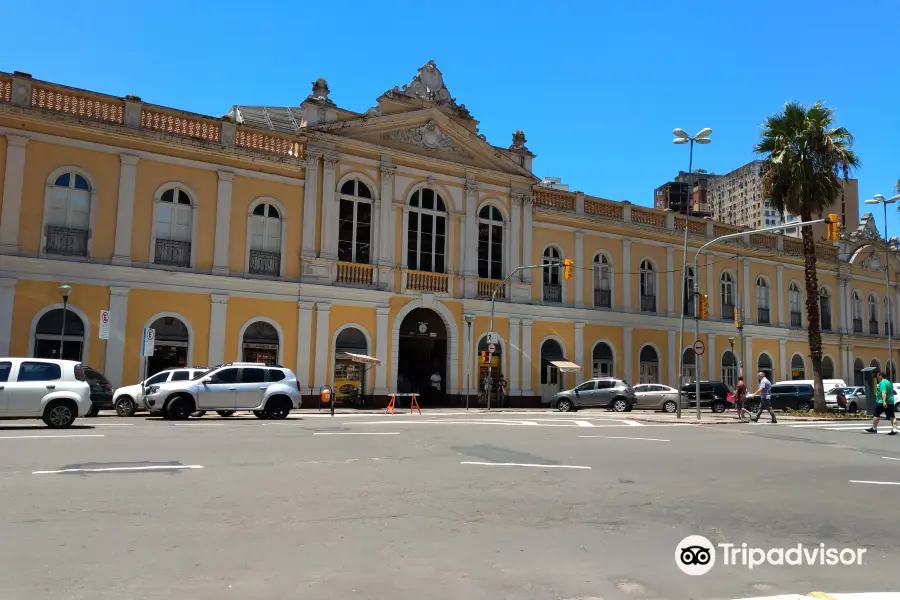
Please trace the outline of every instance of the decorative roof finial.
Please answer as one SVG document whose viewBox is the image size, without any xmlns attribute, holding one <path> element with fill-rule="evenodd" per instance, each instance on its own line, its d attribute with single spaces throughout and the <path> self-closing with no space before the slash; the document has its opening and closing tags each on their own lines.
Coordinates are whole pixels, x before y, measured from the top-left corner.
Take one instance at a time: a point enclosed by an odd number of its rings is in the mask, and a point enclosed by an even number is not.
<svg viewBox="0 0 900 600">
<path fill-rule="evenodd" d="M 321 77 L 312 82 L 312 93 L 307 97 L 311 100 L 322 102 L 333 105 L 333 101 L 329 99 L 330 90 L 326 80 Z"/>
<path fill-rule="evenodd" d="M 522 129 L 518 129 L 512 136 L 513 143 L 509 148 L 509 150 L 516 150 L 521 151 L 530 152 L 525 145 L 526 141 L 527 141 L 524 133 Z"/>
</svg>

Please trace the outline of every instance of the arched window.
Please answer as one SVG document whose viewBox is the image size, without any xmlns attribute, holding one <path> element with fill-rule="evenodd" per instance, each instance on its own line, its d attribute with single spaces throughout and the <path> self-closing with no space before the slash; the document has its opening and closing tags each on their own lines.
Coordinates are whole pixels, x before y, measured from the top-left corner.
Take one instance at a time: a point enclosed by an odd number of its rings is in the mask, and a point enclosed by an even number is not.
<svg viewBox="0 0 900 600">
<path fill-rule="evenodd" d="M 243 333 L 241 341 L 242 349 L 242 360 L 246 362 L 258 362 L 273 365 L 279 363 L 280 335 L 273 325 L 266 321 L 258 320 L 247 326 Z"/>
<path fill-rule="evenodd" d="M 57 308 L 50 310 L 42 315 L 35 328 L 35 335 L 33 353 L 34 358 L 74 360 L 79 361 L 85 359 L 83 349 L 85 342 L 85 324 L 77 313 L 70 309 Z"/>
<path fill-rule="evenodd" d="M 656 350 L 651 346 L 647 345 L 642 348 L 639 355 L 640 373 L 640 378 L 639 383 L 643 384 L 648 383 L 652 384 L 659 383 L 659 360 Z"/>
<path fill-rule="evenodd" d="M 640 267 L 640 280 L 641 312 L 656 312 L 656 273 L 653 264 L 648 260 L 642 260 Z"/>
<path fill-rule="evenodd" d="M 822 364 L 821 371 L 823 379 L 835 379 L 834 370 L 834 364 L 831 358 L 827 356 L 822 358 Z"/>
<path fill-rule="evenodd" d="M 798 354 L 794 354 L 791 359 L 791 380 L 802 380 L 806 379 L 805 368 L 805 364 L 802 356 Z"/>
<path fill-rule="evenodd" d="M 774 374 L 772 358 L 768 354 L 764 353 L 759 356 L 758 363 L 757 372 L 763 372 L 770 381 L 774 381 Z"/>
<path fill-rule="evenodd" d="M 603 342 L 599 342 L 594 346 L 592 354 L 592 377 L 596 378 L 615 377 L 615 372 L 614 357 L 611 349 L 609 345 Z"/>
<path fill-rule="evenodd" d="M 336 401 L 347 401 L 357 406 L 360 396 L 366 394 L 366 365 L 358 362 L 354 362 L 347 353 L 365 355 L 369 353 L 367 340 L 364 333 L 355 327 L 347 327 L 338 333 L 334 346 L 334 376 Z"/>
<path fill-rule="evenodd" d="M 560 278 L 560 270 L 561 254 L 558 248 L 549 245 L 544 251 L 542 264 L 547 265 L 542 268 L 543 288 L 543 301 L 548 302 L 562 302 L 562 288 Z"/>
<path fill-rule="evenodd" d="M 89 183 L 82 175 L 72 172 L 60 174 L 51 186 L 46 218 L 46 238 L 45 253 L 75 256 L 87 256 L 90 224 L 91 190 Z"/>
<path fill-rule="evenodd" d="M 447 270 L 445 261 L 447 224 L 446 204 L 437 192 L 429 188 L 422 188 L 413 193 L 409 203 L 407 264 L 409 269 L 428 272 L 443 273 Z"/>
<path fill-rule="evenodd" d="M 821 329 L 825 331 L 830 331 L 832 328 L 831 298 L 826 288 L 821 288 L 819 295 L 820 313 Z"/>
<path fill-rule="evenodd" d="M 371 263 L 371 236 L 373 199 L 372 194 L 367 185 L 358 179 L 350 179 L 341 186 L 339 197 L 338 230 L 338 260 L 342 262 L 366 264 Z M 426 219 L 422 218 L 417 214 L 415 218 L 416 227 L 425 226 Z M 429 235 L 433 235 L 433 223 L 434 215 L 429 215 L 428 219 Z M 433 249 L 433 238 L 428 238 L 429 249 Z M 412 232 L 413 216 L 411 211 L 410 216 L 410 232 Z M 443 239 L 442 239 L 441 254 L 443 258 Z M 417 254 L 416 264 L 421 260 Z M 418 200 L 419 192 L 413 195 Z M 443 237 L 443 225 L 440 233 Z M 410 235 L 410 244 L 414 237 Z M 430 259 L 428 264 L 433 264 Z"/>
<path fill-rule="evenodd" d="M 175 187 L 163 192 L 155 206 L 154 225 L 154 264 L 184 267 L 192 267 L 191 251 L 193 228 L 193 208 L 190 196 L 182 189 Z"/>
<path fill-rule="evenodd" d="M 852 308 L 853 330 L 856 333 L 861 333 L 863 330 L 862 311 L 861 300 L 858 293 L 855 290 L 852 294 Z"/>
<path fill-rule="evenodd" d="M 723 272 L 720 279 L 721 312 L 723 320 L 734 320 L 735 303 L 734 284 L 731 274 L 727 272 Z"/>
<path fill-rule="evenodd" d="M 478 227 L 478 270 L 480 278 L 499 280 L 503 279 L 503 218 L 498 208 L 487 204 L 479 210 Z"/>
<path fill-rule="evenodd" d="M 682 370 L 683 384 L 687 384 L 696 381 L 697 373 L 697 357 L 695 351 L 691 348 L 687 348 L 683 350 L 682 359 Z"/>
<path fill-rule="evenodd" d="M 729 349 L 723 353 L 721 361 L 722 381 L 732 389 L 736 388 L 738 372 L 738 364 L 735 356 Z"/>
<path fill-rule="evenodd" d="M 694 316 L 694 296 L 695 276 L 692 267 L 688 266 L 685 273 L 683 307 L 683 314 L 686 316 Z"/>
<path fill-rule="evenodd" d="M 876 359 L 872 359 L 869 366 L 880 370 L 880 362 Z"/>
<path fill-rule="evenodd" d="M 612 271 L 608 257 L 601 253 L 594 255 L 593 264 L 594 298 L 594 306 L 601 307 L 610 308 L 612 295 L 611 284 L 611 279 Z"/>
<path fill-rule="evenodd" d="M 768 324 L 771 322 L 770 307 L 770 289 L 767 281 L 763 277 L 758 277 L 756 284 L 757 311 L 758 315 L 757 321 L 761 324 Z"/>
<path fill-rule="evenodd" d="M 273 276 L 280 276 L 281 270 L 282 218 L 278 208 L 273 204 L 266 202 L 260 202 L 252 210 L 249 216 L 249 246 L 248 269 L 249 273 Z"/>
<path fill-rule="evenodd" d="M 854 362 L 853 371 L 853 386 L 863 386 L 864 382 L 863 374 L 862 370 L 865 366 L 863 361 L 857 357 Z"/>
<path fill-rule="evenodd" d="M 885 314 L 885 335 L 887 335 L 889 330 L 892 336 L 894 335 L 893 320 L 894 320 L 893 313 L 893 304 L 888 295 L 884 298 Z"/>
<path fill-rule="evenodd" d="M 870 293 L 868 297 L 869 332 L 871 334 L 876 335 L 879 331 L 879 310 L 877 296 L 874 294 Z"/>
<path fill-rule="evenodd" d="M 802 296 L 798 285 L 794 282 L 792 282 L 789 287 L 789 301 L 791 325 L 793 327 L 802 327 Z"/>
</svg>

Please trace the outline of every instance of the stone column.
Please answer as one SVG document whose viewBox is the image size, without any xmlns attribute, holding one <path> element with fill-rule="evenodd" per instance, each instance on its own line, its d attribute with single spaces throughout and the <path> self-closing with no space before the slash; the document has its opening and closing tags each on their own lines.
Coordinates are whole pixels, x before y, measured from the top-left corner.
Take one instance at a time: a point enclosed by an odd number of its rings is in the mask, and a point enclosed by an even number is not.
<svg viewBox="0 0 900 600">
<path fill-rule="evenodd" d="M 227 320 L 227 303 L 229 298 L 227 294 L 210 294 L 211 304 L 209 335 L 209 343 L 207 364 L 211 367 L 225 362 L 224 349 L 225 351 L 225 335 Z M 237 360 L 241 359 L 241 348 L 237 348 Z"/>
<path fill-rule="evenodd" d="M 315 244 L 315 239 L 318 199 L 318 167 L 320 155 L 313 153 L 307 153 L 305 159 L 306 164 L 304 188 L 301 256 L 308 258 L 316 257 Z"/>
<path fill-rule="evenodd" d="M 671 247 L 666 247 L 666 269 L 667 305 L 667 312 L 670 317 L 676 315 L 675 306 L 675 300 L 676 288 L 675 284 L 674 249 Z M 681 286 L 679 282 L 678 289 L 680 292 Z"/>
<path fill-rule="evenodd" d="M 321 242 L 320 257 L 334 261 L 337 257 L 337 226 L 338 214 L 335 196 L 337 155 L 325 155 L 323 159 L 322 209 L 321 236 Z"/>
<path fill-rule="evenodd" d="M 522 256 L 521 260 L 524 265 L 539 264 L 540 256 L 536 261 L 532 254 L 533 213 L 533 199 L 530 195 L 524 197 L 523 212 L 522 249 Z M 520 271 L 521 281 L 528 283 L 532 282 L 532 269 Z"/>
<path fill-rule="evenodd" d="M 467 180 L 465 183 L 465 208 L 466 244 L 464 258 L 460 271 L 467 277 L 473 277 L 477 276 L 477 251 L 478 229 L 477 217 L 476 212 L 478 185 L 475 181 Z"/>
<path fill-rule="evenodd" d="M 574 322 L 575 329 L 574 358 L 572 361 L 581 366 L 582 366 L 582 369 L 576 372 L 575 375 L 576 385 L 582 383 L 585 379 L 585 363 L 584 340 L 584 322 Z"/>
<path fill-rule="evenodd" d="M 519 331 L 521 319 L 517 317 L 509 317 L 509 335 L 508 346 L 505 350 L 508 354 L 509 359 L 508 366 L 508 382 L 510 395 L 518 395 L 520 392 L 520 373 L 521 351 L 519 336 Z"/>
<path fill-rule="evenodd" d="M 623 254 L 622 277 L 623 303 L 622 308 L 627 311 L 639 312 L 639 306 L 637 311 L 633 311 L 632 298 L 631 270 L 632 266 L 631 257 L 631 241 L 627 239 L 622 239 Z"/>
<path fill-rule="evenodd" d="M 0 254 L 15 254 L 19 253 L 18 235 L 24 180 L 24 173 L 26 157 L 26 148 L 29 138 L 11 134 L 6 134 L 7 139 L 6 160 L 2 200 L 2 221 L 0 221 Z"/>
<path fill-rule="evenodd" d="M 708 254 L 706 257 L 706 289 L 705 293 L 708 295 L 709 305 L 709 319 L 715 319 L 717 315 L 721 316 L 721 300 L 715 282 L 713 267 L 713 262 Z"/>
<path fill-rule="evenodd" d="M 627 326 L 623 328 L 624 363 L 623 361 L 624 373 L 625 373 L 624 377 L 628 382 L 633 384 L 637 383 L 633 377 L 633 352 L 632 343 L 633 327 Z"/>
<path fill-rule="evenodd" d="M 751 291 L 756 289 L 750 287 L 750 262 L 748 259 L 744 259 L 743 264 L 743 277 L 744 281 L 743 290 L 743 305 L 745 322 L 758 322 L 758 314 L 751 315 Z"/>
<path fill-rule="evenodd" d="M 135 195 L 135 188 L 137 172 L 138 157 L 126 154 L 120 154 L 120 168 L 117 209 L 115 239 L 114 254 L 112 258 L 112 264 L 126 266 L 131 266 L 131 254 L 133 211 Z"/>
<path fill-rule="evenodd" d="M 224 275 L 229 275 L 229 243 L 231 219 L 231 204 L 234 173 L 225 171 L 217 171 L 218 179 L 215 236 L 213 274 Z"/>
<path fill-rule="evenodd" d="M 525 317 L 522 321 L 521 363 L 522 371 L 522 396 L 534 396 L 535 392 L 533 391 L 532 386 L 534 379 L 534 370 L 532 366 L 532 359 L 531 355 L 532 349 L 532 330 L 533 320 Z M 540 369 L 540 361 L 538 361 L 538 369 Z M 538 382 L 540 381 L 540 377 L 538 373 Z"/>
<path fill-rule="evenodd" d="M 745 334 L 744 338 L 745 342 L 745 348 L 743 361 L 742 365 L 743 369 L 743 374 L 748 387 L 751 386 L 756 379 L 756 374 L 758 371 L 758 366 L 752 350 L 752 337 Z"/>
<path fill-rule="evenodd" d="M 128 306 L 128 296 L 130 288 L 123 286 L 110 286 L 109 310 L 110 312 L 109 337 L 106 343 L 106 348 L 104 368 L 104 373 L 114 387 L 121 387 L 126 344 L 126 333 Z"/>
<path fill-rule="evenodd" d="M 382 396 L 389 394 L 387 378 L 387 368 L 391 331 L 389 325 L 389 318 L 390 306 L 378 305 L 376 308 L 376 324 L 375 357 L 381 360 L 382 364 L 374 368 L 375 374 L 375 395 Z"/>
<path fill-rule="evenodd" d="M 581 231 L 575 231 L 575 246 L 574 271 L 575 281 L 574 286 L 575 292 L 574 305 L 577 309 L 584 307 L 584 280 L 585 266 L 582 262 L 584 254 L 583 249 L 583 243 L 584 233 Z"/>
<path fill-rule="evenodd" d="M 708 365 L 707 380 L 711 381 L 721 379 L 720 362 L 716 351 L 715 340 L 716 337 L 714 333 L 709 333 L 705 352 L 707 356 Z"/>
<path fill-rule="evenodd" d="M 784 380 L 788 380 L 792 378 L 789 374 L 788 366 L 787 347 L 787 339 L 779 339 L 779 365 L 780 373 L 775 377 Z"/>
<path fill-rule="evenodd" d="M 676 331 L 667 331 L 668 353 L 668 370 L 668 379 L 667 384 L 678 389 L 680 389 L 677 373 L 677 369 L 679 360 L 676 351 Z"/>
<path fill-rule="evenodd" d="M 524 195 L 517 193 L 511 194 L 511 219 L 509 240 L 510 250 L 506 268 L 507 274 L 512 272 L 516 268 L 525 264 L 520 257 L 520 237 L 522 213 L 522 204 L 524 200 Z"/>
<path fill-rule="evenodd" d="M 310 384 L 309 377 L 310 369 L 310 363 L 312 359 L 312 341 L 311 337 L 312 325 L 312 318 L 314 303 L 305 301 L 298 301 L 297 361 L 295 373 L 300 386 L 307 389 L 302 389 L 301 393 L 309 394 Z"/>
<path fill-rule="evenodd" d="M 395 229 L 392 210 L 394 190 L 393 179 L 396 167 L 391 164 L 382 164 L 380 171 L 381 175 L 381 237 L 379 241 L 379 261 L 382 266 L 393 266 L 394 261 L 393 244 L 395 238 L 394 233 Z"/>
<path fill-rule="evenodd" d="M 323 385 L 330 383 L 331 378 L 328 373 L 328 366 L 330 362 L 329 340 L 330 326 L 330 316 L 331 304 L 320 302 L 316 304 L 316 331 L 314 385 L 317 390 Z"/>
<path fill-rule="evenodd" d="M 0 278 L 0 307 L 4 307 L 0 312 L 0 356 L 10 356 L 11 333 L 15 295 L 15 287 L 18 280 L 10 278 Z"/>
<path fill-rule="evenodd" d="M 777 265 L 776 268 L 777 275 L 776 282 L 776 290 L 777 298 L 776 302 L 778 313 L 778 320 L 777 320 L 779 327 L 785 327 L 788 322 L 785 317 L 787 313 L 785 306 L 786 296 L 783 280 L 783 265 Z"/>
</svg>

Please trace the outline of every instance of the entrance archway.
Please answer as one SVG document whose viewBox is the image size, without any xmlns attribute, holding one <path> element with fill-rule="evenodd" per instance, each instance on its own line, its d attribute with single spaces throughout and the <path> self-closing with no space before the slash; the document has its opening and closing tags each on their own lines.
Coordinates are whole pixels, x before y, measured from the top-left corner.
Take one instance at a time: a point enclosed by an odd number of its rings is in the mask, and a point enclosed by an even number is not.
<svg viewBox="0 0 900 600">
<path fill-rule="evenodd" d="M 420 395 L 420 402 L 434 405 L 444 401 L 449 387 L 447 368 L 448 362 L 448 339 L 447 328 L 441 316 L 433 310 L 425 308 L 414 308 L 401 321 L 398 334 L 397 391 L 401 393 L 416 393 Z"/>
<path fill-rule="evenodd" d="M 479 404 L 486 404 L 487 400 L 485 393 L 485 380 L 489 375 L 491 379 L 491 387 L 489 392 L 491 396 L 491 405 L 496 407 L 499 406 L 497 391 L 497 385 L 503 372 L 503 347 L 502 343 L 498 343 L 494 344 L 495 350 L 493 354 L 488 354 L 488 348 L 487 335 L 483 335 L 480 339 L 477 345 L 477 377 L 475 382 L 477 385 Z"/>
<path fill-rule="evenodd" d="M 155 330 L 154 354 L 147 358 L 145 378 L 167 369 L 190 366 L 190 332 L 186 324 L 179 317 L 169 315 L 158 317 L 148 327 Z"/>
<path fill-rule="evenodd" d="M 353 326 L 345 326 L 345 328 L 337 333 L 334 344 L 334 363 L 333 384 L 336 402 L 360 405 L 366 389 L 365 377 L 367 365 L 350 360 L 345 353 L 369 355 L 367 336 L 363 331 Z"/>
<path fill-rule="evenodd" d="M 70 307 L 65 310 L 65 328 L 63 332 L 63 308 L 52 308 L 41 316 L 35 325 L 33 343 L 33 357 L 38 358 L 82 361 L 86 358 L 84 350 L 85 342 L 85 328 L 83 319 Z M 60 345 L 62 335 L 62 356 L 60 356 Z"/>
<path fill-rule="evenodd" d="M 612 349 L 609 344 L 602 342 L 598 342 L 594 347 L 592 353 L 592 378 L 608 378 L 615 377 L 615 361 Z"/>
<path fill-rule="evenodd" d="M 564 352 L 560 344 L 556 339 L 548 338 L 543 341 L 540 348 L 541 366 L 541 399 L 543 403 L 549 403 L 553 395 L 562 390 L 563 386 L 563 375 L 559 370 L 559 368 L 551 364 L 554 361 L 560 361 L 565 360 L 564 356 Z"/>
<path fill-rule="evenodd" d="M 757 368 L 757 372 L 762 372 L 770 381 L 774 381 L 774 371 L 772 358 L 767 353 L 763 353 L 758 357 Z"/>
<path fill-rule="evenodd" d="M 682 365 L 682 371 L 683 383 L 684 385 L 695 382 L 697 375 L 697 365 L 696 354 L 693 348 L 687 348 L 683 350 Z"/>
<path fill-rule="evenodd" d="M 659 356 L 655 348 L 648 344 L 641 348 L 639 355 L 639 383 L 642 384 L 653 383 L 651 384 L 659 383 Z"/>
<path fill-rule="evenodd" d="M 856 386 L 861 387 L 864 385 L 864 381 L 862 369 L 865 368 L 864 362 L 860 358 L 856 358 L 854 362 L 853 371 L 853 385 Z"/>
<path fill-rule="evenodd" d="M 271 323 L 263 320 L 256 320 L 245 327 L 241 340 L 241 360 L 245 362 L 258 362 L 270 365 L 280 364 L 280 334 Z"/>
</svg>

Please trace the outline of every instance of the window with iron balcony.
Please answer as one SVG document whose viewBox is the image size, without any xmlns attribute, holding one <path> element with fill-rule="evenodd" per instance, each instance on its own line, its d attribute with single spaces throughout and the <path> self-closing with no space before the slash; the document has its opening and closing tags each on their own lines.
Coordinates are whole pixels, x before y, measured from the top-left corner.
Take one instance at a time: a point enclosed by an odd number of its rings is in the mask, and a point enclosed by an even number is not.
<svg viewBox="0 0 900 600">
<path fill-rule="evenodd" d="M 83 177 L 75 173 L 62 173 L 55 181 L 50 192 L 50 202 L 46 228 L 46 253 L 69 256 L 87 256 L 89 235 L 91 192 L 89 182 Z"/>
</svg>

